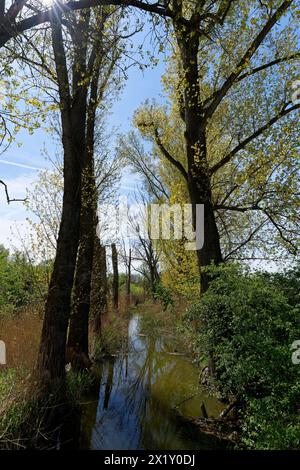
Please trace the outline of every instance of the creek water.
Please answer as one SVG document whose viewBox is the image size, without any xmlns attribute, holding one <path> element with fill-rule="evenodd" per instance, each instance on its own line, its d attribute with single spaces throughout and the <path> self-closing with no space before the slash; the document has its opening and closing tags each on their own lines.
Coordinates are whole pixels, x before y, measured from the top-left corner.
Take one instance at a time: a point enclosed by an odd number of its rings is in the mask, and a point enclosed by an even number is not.
<svg viewBox="0 0 300 470">
<path fill-rule="evenodd" d="M 131 317 L 128 329 L 128 348 L 127 353 L 118 357 L 110 357 L 102 361 L 99 367 L 100 386 L 96 397 L 89 397 L 83 407 L 80 448 L 115 450 L 134 450 L 139 449 L 180 450 L 215 449 L 221 446 L 215 439 L 199 433 L 194 426 L 186 423 L 179 415 L 189 417 L 202 417 L 201 407 L 203 403 L 209 417 L 217 416 L 222 411 L 222 405 L 216 399 L 204 392 L 199 385 L 199 371 L 187 357 L 171 354 L 171 344 L 163 338 L 151 338 L 140 334 L 140 314 Z"/>
</svg>

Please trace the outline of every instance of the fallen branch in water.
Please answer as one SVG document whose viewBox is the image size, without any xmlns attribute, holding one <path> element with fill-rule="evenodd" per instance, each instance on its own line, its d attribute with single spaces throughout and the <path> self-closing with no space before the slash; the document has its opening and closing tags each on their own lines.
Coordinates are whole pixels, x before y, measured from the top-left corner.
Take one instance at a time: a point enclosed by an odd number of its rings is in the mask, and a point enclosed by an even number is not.
<svg viewBox="0 0 300 470">
<path fill-rule="evenodd" d="M 175 405 L 174 409 L 178 408 L 180 406 L 186 402 L 190 400 L 195 397 L 195 394 L 194 394 L 191 396 L 186 398 L 177 404 Z"/>
<path fill-rule="evenodd" d="M 227 408 L 226 408 L 220 413 L 219 417 L 220 419 L 224 418 L 229 414 L 232 409 L 236 407 L 237 403 L 237 401 L 233 401 L 235 402 L 230 403 Z"/>
<path fill-rule="evenodd" d="M 165 354 L 176 356 L 183 356 L 187 355 L 185 353 L 173 352 L 164 351 Z"/>
</svg>

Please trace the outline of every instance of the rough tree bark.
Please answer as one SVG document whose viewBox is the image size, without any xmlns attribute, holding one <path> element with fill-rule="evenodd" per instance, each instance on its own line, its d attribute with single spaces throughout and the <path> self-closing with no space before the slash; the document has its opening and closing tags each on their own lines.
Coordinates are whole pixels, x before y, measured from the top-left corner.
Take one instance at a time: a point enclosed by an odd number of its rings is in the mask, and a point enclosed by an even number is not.
<svg viewBox="0 0 300 470">
<path fill-rule="evenodd" d="M 99 104 L 103 99 L 107 84 L 115 65 L 118 55 L 117 49 L 103 73 L 103 61 L 106 56 L 107 49 L 116 47 L 112 41 L 107 41 L 104 31 L 106 20 L 113 12 L 110 8 L 98 9 L 98 20 L 100 24 L 94 36 L 93 47 L 88 60 L 89 66 L 89 80 L 85 85 L 89 91 L 86 121 L 86 157 L 82 175 L 81 226 L 78 256 L 74 287 L 73 305 L 68 342 L 68 351 L 70 355 L 72 368 L 78 370 L 86 368 L 89 364 L 89 328 L 91 285 L 92 278 L 94 246 L 96 233 L 98 190 L 96 184 L 94 156 L 95 143 L 96 111 Z M 99 306 L 107 301 L 99 299 Z M 92 28 L 88 28 L 88 35 L 94 29 L 92 24 Z M 113 41 L 119 41 L 117 34 Z"/>
<path fill-rule="evenodd" d="M 74 288 L 72 310 L 72 314 L 70 320 L 70 325 L 67 349 L 71 364 L 73 370 L 82 370 L 90 366 L 89 355 L 89 322 L 91 281 L 93 262 L 94 240 L 95 226 L 94 221 L 96 209 L 93 207 L 96 203 L 96 197 L 95 182 L 93 166 L 93 158 L 90 154 L 88 158 L 88 163 L 83 170 L 82 183 L 82 202 L 80 222 L 80 238 L 74 284 Z"/>
</svg>

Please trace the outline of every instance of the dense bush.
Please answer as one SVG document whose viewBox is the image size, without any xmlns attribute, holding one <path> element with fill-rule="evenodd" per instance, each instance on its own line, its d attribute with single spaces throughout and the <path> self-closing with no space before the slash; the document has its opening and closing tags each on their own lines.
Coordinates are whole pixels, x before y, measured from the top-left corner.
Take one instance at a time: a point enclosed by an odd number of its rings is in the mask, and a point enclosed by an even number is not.
<svg viewBox="0 0 300 470">
<path fill-rule="evenodd" d="M 198 304 L 192 305 L 186 317 L 196 325 L 198 342 L 206 356 L 212 359 L 215 370 L 215 377 L 221 393 L 225 396 L 233 395 L 237 399 L 242 411 L 243 421 L 244 440 L 248 447 L 271 449 L 283 449 L 300 447 L 300 417 L 299 413 L 300 395 L 300 365 L 293 365 L 291 346 L 294 340 L 300 339 L 299 295 L 300 275 L 299 269 L 295 269 L 283 274 L 251 273 L 237 266 L 229 266 L 212 270 L 213 279 L 209 289 Z"/>
</svg>

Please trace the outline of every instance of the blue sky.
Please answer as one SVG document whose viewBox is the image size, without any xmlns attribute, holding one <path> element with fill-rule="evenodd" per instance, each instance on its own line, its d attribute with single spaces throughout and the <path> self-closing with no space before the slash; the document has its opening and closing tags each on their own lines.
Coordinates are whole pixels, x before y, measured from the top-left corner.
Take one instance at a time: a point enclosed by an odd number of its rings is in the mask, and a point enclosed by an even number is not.
<svg viewBox="0 0 300 470">
<path fill-rule="evenodd" d="M 57 144 L 45 129 L 40 129 L 30 136 L 27 131 L 23 130 L 18 134 L 16 142 L 11 145 L 7 151 L 0 155 L 0 179 L 4 180 L 8 185 L 11 198 L 21 198 L 25 196 L 27 187 L 32 186 L 38 175 L 38 170 L 49 168 L 50 164 L 45 157 L 43 150 L 45 147 L 49 156 L 53 155 L 57 149 Z M 138 67 L 131 67 L 128 72 L 128 79 L 119 98 L 114 104 L 108 119 L 108 129 L 115 128 L 121 133 L 125 133 L 129 131 L 133 114 L 137 107 L 148 98 L 154 98 L 158 100 L 162 96 L 161 79 L 164 69 L 164 63 L 162 59 L 158 66 L 141 71 Z M 12 248 L 22 248 L 22 238 L 26 238 L 27 226 L 26 218 L 30 215 L 19 201 L 7 205 L 3 189 L 0 187 L 0 243 Z M 124 171 L 121 183 L 121 187 L 135 189 L 137 182 L 135 177 Z M 130 193 L 130 189 L 122 189 L 122 194 Z M 17 146 L 17 142 L 22 142 L 22 147 Z"/>
</svg>

